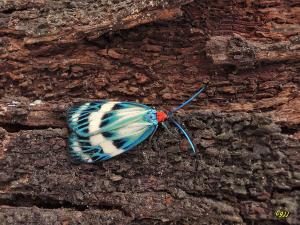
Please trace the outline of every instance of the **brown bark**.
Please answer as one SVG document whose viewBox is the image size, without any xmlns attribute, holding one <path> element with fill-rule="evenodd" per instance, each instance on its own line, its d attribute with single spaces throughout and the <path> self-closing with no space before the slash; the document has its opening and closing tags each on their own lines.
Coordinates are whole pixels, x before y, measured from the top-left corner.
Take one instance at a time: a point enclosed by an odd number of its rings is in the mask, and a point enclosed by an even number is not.
<svg viewBox="0 0 300 225">
<path fill-rule="evenodd" d="M 299 83 L 300 53 L 300 5 L 298 1 L 202 1 L 198 0 L 122 1 L 37 1 L 0 1 L 0 216 L 2 224 L 276 224 L 299 224 L 300 172 L 300 112 Z M 182 102 L 206 81 L 210 83 L 205 93 L 178 114 L 178 118 L 186 127 L 198 148 L 198 157 L 190 157 L 187 143 L 181 138 L 174 138 L 162 129 L 156 133 L 153 143 L 158 146 L 150 151 L 147 141 L 134 150 L 98 165 L 72 164 L 67 153 L 67 141 L 68 133 L 65 117 L 66 110 L 71 104 L 98 99 L 114 99 L 139 102 L 168 110 Z M 275 210 L 289 210 L 290 216 L 285 219 L 275 218 Z"/>
</svg>

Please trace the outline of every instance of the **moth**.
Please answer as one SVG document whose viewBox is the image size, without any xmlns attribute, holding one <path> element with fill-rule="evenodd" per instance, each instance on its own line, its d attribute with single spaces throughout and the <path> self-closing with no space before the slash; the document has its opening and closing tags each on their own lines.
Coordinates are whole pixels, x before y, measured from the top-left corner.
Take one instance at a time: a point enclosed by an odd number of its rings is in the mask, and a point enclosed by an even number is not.
<svg viewBox="0 0 300 225">
<path fill-rule="evenodd" d="M 193 153 L 195 153 L 195 147 L 187 133 L 173 117 L 173 113 L 185 106 L 198 96 L 206 88 L 206 84 L 189 99 L 174 109 L 167 113 L 155 109 L 146 105 L 132 102 L 121 102 L 105 100 L 101 101 L 96 101 L 76 106 L 70 108 L 67 115 L 68 125 L 71 131 L 69 138 L 69 153 L 76 162 L 89 163 L 94 163 L 100 161 L 106 160 L 132 149 L 153 134 L 154 134 L 158 127 L 158 124 L 167 120 L 173 123 L 181 132 L 190 143 Z"/>
</svg>

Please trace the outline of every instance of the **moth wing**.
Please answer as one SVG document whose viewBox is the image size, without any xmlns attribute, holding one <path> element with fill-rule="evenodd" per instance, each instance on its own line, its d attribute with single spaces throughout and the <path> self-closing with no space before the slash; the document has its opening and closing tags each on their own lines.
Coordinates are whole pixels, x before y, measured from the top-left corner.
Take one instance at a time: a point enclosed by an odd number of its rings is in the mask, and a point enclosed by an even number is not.
<svg viewBox="0 0 300 225">
<path fill-rule="evenodd" d="M 100 101 L 95 102 L 87 103 L 79 106 L 73 107 L 68 111 L 68 122 L 70 129 L 80 136 L 88 137 L 103 132 L 108 131 L 119 128 L 125 125 L 129 122 L 137 121 L 141 119 L 151 108 L 145 105 L 140 104 L 136 103 L 126 102 Z"/>
<path fill-rule="evenodd" d="M 105 154 L 100 146 L 91 146 L 90 142 L 88 137 L 81 137 L 79 136 L 74 132 L 73 131 L 69 137 L 69 152 L 72 158 L 75 162 L 88 163 L 94 163 L 98 161 L 105 160 L 106 160 L 112 157 L 108 154 Z"/>
<path fill-rule="evenodd" d="M 74 113 L 79 114 L 76 117 L 70 114 L 69 126 L 73 131 L 69 138 L 69 147 L 71 154 L 76 161 L 91 163 L 108 159 L 131 149 L 149 137 L 157 128 L 156 111 L 147 106 L 135 103 L 106 102 L 95 110 L 89 110 L 88 107 L 82 110 L 83 108 L 74 110 Z M 85 123 L 89 123 L 86 126 Z"/>
</svg>

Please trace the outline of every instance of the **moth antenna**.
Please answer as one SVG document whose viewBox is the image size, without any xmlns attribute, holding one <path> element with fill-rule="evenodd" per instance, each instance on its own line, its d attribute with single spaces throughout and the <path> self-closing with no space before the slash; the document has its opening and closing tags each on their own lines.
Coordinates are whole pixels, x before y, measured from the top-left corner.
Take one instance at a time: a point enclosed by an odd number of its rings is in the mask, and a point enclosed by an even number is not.
<svg viewBox="0 0 300 225">
<path fill-rule="evenodd" d="M 186 101 L 184 102 L 180 105 L 174 109 L 169 112 L 168 115 L 172 115 L 172 114 L 180 109 L 191 102 L 193 100 L 201 93 L 204 91 L 207 85 L 208 84 L 204 84 L 204 86 L 199 89 L 193 96 Z"/>
<path fill-rule="evenodd" d="M 195 145 L 194 145 L 186 131 L 184 130 L 180 124 L 173 119 L 173 113 L 177 111 L 183 107 L 188 104 L 197 97 L 201 93 L 204 91 L 207 85 L 208 84 L 204 84 L 204 86 L 199 89 L 193 96 L 186 101 L 184 102 L 180 105 L 172 110 L 168 113 L 168 117 L 174 124 L 183 134 L 188 141 L 191 146 L 194 155 L 196 152 L 196 150 Z"/>
<path fill-rule="evenodd" d="M 193 153 L 194 155 L 196 152 L 196 150 L 195 145 L 194 145 L 186 131 L 182 128 L 180 124 L 177 122 L 171 117 L 169 119 L 173 122 L 176 127 L 180 130 L 188 141 L 191 146 Z"/>
</svg>

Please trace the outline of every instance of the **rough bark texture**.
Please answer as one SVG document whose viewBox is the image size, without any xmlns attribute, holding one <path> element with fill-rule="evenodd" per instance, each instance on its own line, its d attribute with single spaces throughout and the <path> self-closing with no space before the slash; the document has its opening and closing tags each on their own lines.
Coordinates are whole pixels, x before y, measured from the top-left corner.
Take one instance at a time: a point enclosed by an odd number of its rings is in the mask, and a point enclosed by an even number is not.
<svg viewBox="0 0 300 225">
<path fill-rule="evenodd" d="M 295 0 L 228 1 L 172 0 L 148 1 L 121 0 L 111 1 L 52 1 L 9 0 L 0 2 L 0 224 L 242 224 L 300 224 L 300 99 L 299 95 L 300 47 L 300 2 Z M 114 99 L 140 102 L 167 110 L 179 104 L 208 80 L 209 86 L 205 93 L 178 114 L 178 119 L 186 126 L 199 150 L 197 157 L 190 156 L 187 142 L 181 138 L 174 138 L 161 128 L 154 137 L 152 149 L 146 141 L 134 150 L 98 165 L 72 164 L 68 155 L 66 142 L 68 134 L 65 118 L 66 109 L 72 104 L 97 99 Z M 288 210 L 291 216 L 281 220 L 275 216 L 275 210 Z"/>
</svg>

